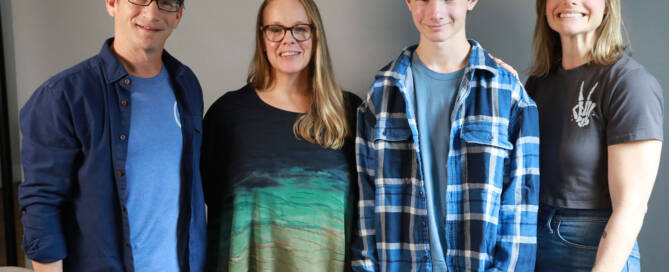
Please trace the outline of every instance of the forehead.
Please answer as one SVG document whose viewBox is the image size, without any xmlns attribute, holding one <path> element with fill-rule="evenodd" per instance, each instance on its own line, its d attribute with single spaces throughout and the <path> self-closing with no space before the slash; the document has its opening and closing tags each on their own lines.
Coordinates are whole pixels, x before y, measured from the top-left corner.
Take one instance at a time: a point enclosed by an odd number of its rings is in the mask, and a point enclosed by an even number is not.
<svg viewBox="0 0 669 272">
<path fill-rule="evenodd" d="M 452 3 L 466 3 L 470 1 L 471 0 L 409 0 L 413 3 L 426 3 L 435 2 Z"/>
<path fill-rule="evenodd" d="M 579 1 L 583 4 L 590 5 L 594 4 L 601 5 L 609 5 L 609 3 L 613 0 L 581 0 L 583 1 Z M 545 2 L 549 2 L 554 4 L 561 3 L 567 4 L 571 1 L 561 0 L 545 0 Z"/>
<path fill-rule="evenodd" d="M 303 23 L 308 24 L 310 21 L 305 8 L 298 0 L 272 0 L 265 8 L 263 12 L 263 25 L 273 24 L 277 24 L 289 26 L 299 23 Z"/>
<path fill-rule="evenodd" d="M 437 9 L 442 11 L 447 10 L 450 12 L 456 12 L 460 13 L 465 12 L 465 13 L 469 10 L 469 6 L 470 0 L 411 0 L 409 8 L 412 14 L 416 15 L 416 13 L 423 14 L 427 10 L 432 10 Z"/>
</svg>

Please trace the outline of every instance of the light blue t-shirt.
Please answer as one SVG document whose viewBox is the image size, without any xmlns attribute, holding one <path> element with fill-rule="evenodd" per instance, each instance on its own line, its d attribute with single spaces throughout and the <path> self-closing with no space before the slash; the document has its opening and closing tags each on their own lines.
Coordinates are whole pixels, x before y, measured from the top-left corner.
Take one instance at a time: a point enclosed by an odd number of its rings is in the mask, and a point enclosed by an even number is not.
<svg viewBox="0 0 669 272">
<path fill-rule="evenodd" d="M 451 122 L 451 114 L 453 110 L 459 86 L 463 77 L 464 69 L 450 73 L 439 73 L 431 70 L 423 64 L 415 52 L 412 57 L 411 69 L 413 73 L 414 85 L 416 100 L 416 115 L 423 172 L 426 192 L 431 252 L 433 271 L 446 271 L 445 254 L 443 250 L 446 246 L 445 221 L 446 207 L 447 171 L 446 167 L 449 149 Z"/>
<path fill-rule="evenodd" d="M 142 78 L 131 76 L 130 93 L 131 119 L 129 136 L 127 137 L 128 149 L 126 165 L 128 198 L 126 206 L 128 214 L 132 249 L 135 270 L 139 272 L 146 271 L 179 271 L 177 256 L 177 221 L 179 213 L 179 199 L 181 178 L 182 136 L 180 120 L 178 109 L 167 71 L 163 67 L 161 72 L 153 78 Z"/>
</svg>

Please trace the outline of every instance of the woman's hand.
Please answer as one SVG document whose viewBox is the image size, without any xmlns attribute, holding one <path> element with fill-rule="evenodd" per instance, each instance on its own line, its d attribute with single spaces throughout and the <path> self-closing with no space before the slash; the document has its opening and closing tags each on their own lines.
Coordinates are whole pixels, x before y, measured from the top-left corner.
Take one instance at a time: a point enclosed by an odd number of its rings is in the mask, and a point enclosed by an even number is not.
<svg viewBox="0 0 669 272">
<path fill-rule="evenodd" d="M 508 64 L 503 61 L 502 60 L 495 57 L 490 54 L 488 54 L 498 65 L 510 72 L 518 79 L 519 79 L 519 76 L 517 71 L 512 67 Z"/>
</svg>

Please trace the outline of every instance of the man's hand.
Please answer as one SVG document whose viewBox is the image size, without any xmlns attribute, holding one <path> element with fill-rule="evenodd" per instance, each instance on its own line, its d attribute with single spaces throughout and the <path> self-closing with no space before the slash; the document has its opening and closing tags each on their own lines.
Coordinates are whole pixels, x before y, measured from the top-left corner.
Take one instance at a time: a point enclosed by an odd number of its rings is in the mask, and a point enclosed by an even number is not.
<svg viewBox="0 0 669 272">
<path fill-rule="evenodd" d="M 35 272 L 61 272 L 63 271 L 63 267 L 62 260 L 60 260 L 55 262 L 49 263 L 41 263 L 34 261 L 32 261 L 33 268 Z"/>
</svg>

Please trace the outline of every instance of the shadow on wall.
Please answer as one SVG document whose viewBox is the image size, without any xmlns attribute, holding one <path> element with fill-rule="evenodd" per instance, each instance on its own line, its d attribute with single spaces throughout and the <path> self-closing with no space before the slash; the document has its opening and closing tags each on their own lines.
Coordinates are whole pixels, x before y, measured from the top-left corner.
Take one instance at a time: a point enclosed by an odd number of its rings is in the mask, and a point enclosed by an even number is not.
<svg viewBox="0 0 669 272">
<path fill-rule="evenodd" d="M 529 68 L 532 56 L 531 49 L 533 31 L 536 18 L 534 0 L 509 0 L 519 3 L 510 5 L 508 1 L 479 1 L 476 8 L 469 14 L 468 21 L 468 33 L 469 37 L 477 40 L 481 43 L 483 47 L 496 57 L 502 59 L 517 70 L 522 81 L 524 83 L 527 77 L 526 72 Z"/>
<path fill-rule="evenodd" d="M 317 1 L 323 18 L 336 76 L 342 87 L 363 97 L 367 92 L 376 72 L 390 61 L 396 58 L 404 47 L 418 42 L 419 36 L 414 26 L 409 12 L 404 1 L 397 0 L 393 1 L 384 0 L 362 1 L 344 0 L 346 1 Z M 345 28 L 338 25 L 346 22 Z"/>
</svg>

